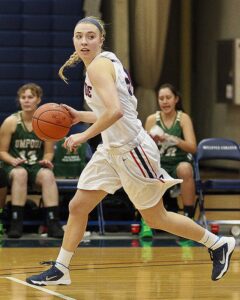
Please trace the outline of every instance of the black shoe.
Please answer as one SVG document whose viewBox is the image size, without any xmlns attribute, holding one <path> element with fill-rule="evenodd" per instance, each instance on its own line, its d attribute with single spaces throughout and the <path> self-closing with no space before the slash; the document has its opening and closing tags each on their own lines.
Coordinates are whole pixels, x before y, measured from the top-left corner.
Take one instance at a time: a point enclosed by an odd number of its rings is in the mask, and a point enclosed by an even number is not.
<svg viewBox="0 0 240 300">
<path fill-rule="evenodd" d="M 12 220 L 11 223 L 10 228 L 8 232 L 8 237 L 11 238 L 20 238 L 22 235 L 23 230 L 23 226 L 22 222 L 21 222 L 17 220 Z"/>
<path fill-rule="evenodd" d="M 60 223 L 58 220 L 50 220 L 48 223 L 48 237 L 61 238 L 63 238 L 64 232 Z"/>
<path fill-rule="evenodd" d="M 232 237 L 223 237 L 219 239 L 217 243 L 220 243 L 219 247 L 214 250 L 210 249 L 208 250 L 210 254 L 211 260 L 213 261 L 212 280 L 216 281 L 223 277 L 228 270 L 230 262 L 231 256 L 234 250 L 236 242 L 234 238 Z"/>
<path fill-rule="evenodd" d="M 4 232 L 3 224 L 1 223 L 1 219 L 0 222 L 0 236 L 3 236 Z"/>
<path fill-rule="evenodd" d="M 3 236 L 4 234 L 3 225 L 0 220 L 0 249 L 3 245 Z"/>
<path fill-rule="evenodd" d="M 71 284 L 70 274 L 69 273 L 69 269 L 65 266 L 64 272 L 58 269 L 56 265 L 56 262 L 51 262 L 53 266 L 49 269 L 37 275 L 29 276 L 31 277 L 26 278 L 26 282 L 33 285 L 43 286 L 56 285 L 67 285 Z"/>
</svg>

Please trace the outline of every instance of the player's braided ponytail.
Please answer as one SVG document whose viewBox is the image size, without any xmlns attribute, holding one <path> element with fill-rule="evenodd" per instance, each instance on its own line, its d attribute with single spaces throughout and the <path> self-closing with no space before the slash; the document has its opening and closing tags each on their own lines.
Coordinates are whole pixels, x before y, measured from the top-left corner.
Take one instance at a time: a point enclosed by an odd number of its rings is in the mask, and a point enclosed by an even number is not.
<svg viewBox="0 0 240 300">
<path fill-rule="evenodd" d="M 68 82 L 67 76 L 66 78 L 64 75 L 64 69 L 69 67 L 73 67 L 78 63 L 81 61 L 81 60 L 78 55 L 76 51 L 75 51 L 63 65 L 59 70 L 58 75 L 59 73 L 60 78 L 66 82 L 67 84 Z"/>
</svg>

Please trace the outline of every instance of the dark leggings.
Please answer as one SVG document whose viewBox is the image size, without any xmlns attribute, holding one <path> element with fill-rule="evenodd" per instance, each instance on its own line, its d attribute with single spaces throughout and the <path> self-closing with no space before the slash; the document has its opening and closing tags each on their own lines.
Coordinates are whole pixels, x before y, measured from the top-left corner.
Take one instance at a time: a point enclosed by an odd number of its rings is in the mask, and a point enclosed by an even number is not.
<svg viewBox="0 0 240 300">
<path fill-rule="evenodd" d="M 5 172 L 1 167 L 0 170 L 0 188 L 8 187 L 7 186 L 7 177 Z"/>
</svg>

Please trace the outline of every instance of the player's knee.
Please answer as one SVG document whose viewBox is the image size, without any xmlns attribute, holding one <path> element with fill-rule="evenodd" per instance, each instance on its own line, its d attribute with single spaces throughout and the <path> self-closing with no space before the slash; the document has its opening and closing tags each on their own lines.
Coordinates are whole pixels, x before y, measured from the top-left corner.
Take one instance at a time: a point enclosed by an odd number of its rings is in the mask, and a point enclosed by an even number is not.
<svg viewBox="0 0 240 300">
<path fill-rule="evenodd" d="M 77 216 L 84 215 L 88 214 L 88 212 L 84 205 L 85 204 L 80 202 L 82 201 L 79 201 L 75 198 L 73 198 L 69 203 L 68 208 L 69 206 L 69 214 L 74 215 L 79 215 Z"/>
<path fill-rule="evenodd" d="M 178 176 L 180 178 L 182 178 L 186 180 L 187 179 L 193 178 L 193 169 L 191 165 L 192 164 L 187 163 L 183 163 L 181 164 L 180 164 L 177 170 Z"/>
<path fill-rule="evenodd" d="M 14 168 L 11 172 L 11 176 L 12 180 L 16 182 L 16 181 L 22 184 L 27 183 L 28 178 L 28 174 L 26 170 L 27 169 L 21 168 Z"/>
<path fill-rule="evenodd" d="M 56 184 L 55 176 L 54 176 L 53 172 L 49 169 L 45 168 L 47 169 L 42 169 L 41 172 L 38 173 L 37 180 L 38 181 L 42 184 L 46 184 L 50 186 L 54 184 Z"/>
</svg>

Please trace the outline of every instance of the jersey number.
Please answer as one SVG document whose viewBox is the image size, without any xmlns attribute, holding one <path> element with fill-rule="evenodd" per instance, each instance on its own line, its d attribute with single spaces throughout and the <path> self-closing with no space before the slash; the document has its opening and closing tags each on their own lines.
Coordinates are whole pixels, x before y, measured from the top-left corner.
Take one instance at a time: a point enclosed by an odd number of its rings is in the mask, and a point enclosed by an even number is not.
<svg viewBox="0 0 240 300">
<path fill-rule="evenodd" d="M 25 151 L 27 150 L 23 150 L 19 152 L 19 154 L 21 158 L 26 160 L 26 164 L 27 163 L 30 165 L 35 164 L 37 160 L 36 151 L 37 150 Z"/>
</svg>

